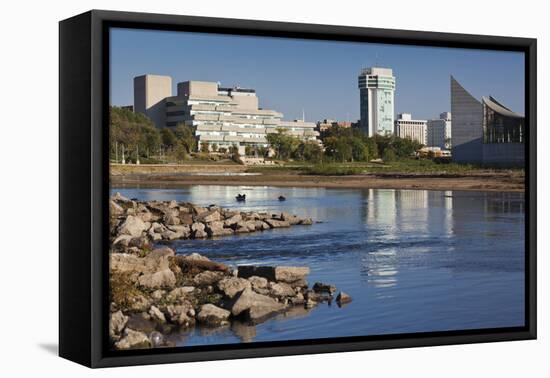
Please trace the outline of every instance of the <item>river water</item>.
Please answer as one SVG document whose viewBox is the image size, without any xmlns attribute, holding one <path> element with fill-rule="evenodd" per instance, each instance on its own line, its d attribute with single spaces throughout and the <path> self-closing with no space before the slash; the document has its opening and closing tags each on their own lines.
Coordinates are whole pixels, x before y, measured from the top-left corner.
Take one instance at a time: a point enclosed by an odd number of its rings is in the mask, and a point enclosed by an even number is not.
<svg viewBox="0 0 550 378">
<path fill-rule="evenodd" d="M 284 211 L 319 221 L 311 226 L 301 226 L 207 240 L 185 240 L 173 242 L 177 253 L 198 253 L 233 266 L 248 264 L 309 266 L 312 270 L 308 280 L 310 284 L 320 281 L 332 284 L 352 296 L 353 302 L 341 308 L 334 304 L 323 304 L 311 310 L 297 308 L 257 326 L 236 323 L 221 329 L 196 328 L 192 331 L 172 336 L 177 346 L 287 340 L 523 326 L 525 317 L 524 308 L 525 214 L 523 193 L 403 190 L 254 187 L 197 185 L 177 188 L 113 187 L 112 192 L 120 191 L 125 196 L 142 200 L 168 200 L 187 201 L 202 205 L 217 204 L 227 208 L 262 211 Z M 246 203 L 236 203 L 235 195 L 246 192 Z M 288 198 L 283 202 L 278 201 L 279 194 Z"/>
</svg>

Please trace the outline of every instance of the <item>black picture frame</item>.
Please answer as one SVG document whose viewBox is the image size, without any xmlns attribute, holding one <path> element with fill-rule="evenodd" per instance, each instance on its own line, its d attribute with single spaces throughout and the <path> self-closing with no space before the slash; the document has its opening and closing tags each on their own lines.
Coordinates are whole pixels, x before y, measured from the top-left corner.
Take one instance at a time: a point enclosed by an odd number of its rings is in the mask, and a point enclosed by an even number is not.
<svg viewBox="0 0 550 378">
<path fill-rule="evenodd" d="M 59 216 L 59 356 L 90 367 L 102 367 L 273 356 L 472 343 L 535 339 L 537 334 L 536 301 L 536 66 L 537 62 L 536 39 L 396 30 L 214 18 L 93 10 L 60 22 L 59 83 L 60 171 Z M 327 40 L 386 43 L 393 44 L 520 51 L 525 53 L 525 80 L 527 137 L 526 142 L 526 206 L 525 305 L 526 323 L 524 327 L 357 337 L 325 339 L 125 351 L 111 351 L 107 348 L 108 298 L 108 222 L 109 168 L 108 163 L 109 49 L 108 30 L 112 27 L 198 32 Z"/>
</svg>

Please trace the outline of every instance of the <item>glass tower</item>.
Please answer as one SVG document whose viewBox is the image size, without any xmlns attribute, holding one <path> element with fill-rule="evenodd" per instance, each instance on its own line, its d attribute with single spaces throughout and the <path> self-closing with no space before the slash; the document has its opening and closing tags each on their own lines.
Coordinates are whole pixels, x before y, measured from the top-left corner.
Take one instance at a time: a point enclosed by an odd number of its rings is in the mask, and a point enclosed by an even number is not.
<svg viewBox="0 0 550 378">
<path fill-rule="evenodd" d="M 387 135 L 393 133 L 394 117 L 394 103 L 395 79 L 391 68 L 370 67 L 362 70 L 358 77 L 358 87 L 360 91 L 360 129 L 370 137 L 376 134 Z"/>
</svg>

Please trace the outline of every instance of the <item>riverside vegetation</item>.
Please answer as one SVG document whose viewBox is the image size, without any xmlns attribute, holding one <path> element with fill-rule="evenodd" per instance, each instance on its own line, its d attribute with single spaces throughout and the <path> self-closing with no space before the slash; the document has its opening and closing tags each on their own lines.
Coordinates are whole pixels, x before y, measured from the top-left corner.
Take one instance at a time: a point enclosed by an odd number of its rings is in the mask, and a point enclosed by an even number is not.
<svg viewBox="0 0 550 378">
<path fill-rule="evenodd" d="M 246 212 L 223 209 L 214 205 L 203 207 L 188 203 L 179 203 L 175 201 L 150 201 L 144 202 L 126 198 L 117 193 L 110 200 L 110 311 L 109 334 L 112 347 L 116 349 L 129 349 L 173 346 L 167 337 L 171 333 L 188 330 L 194 327 L 222 327 L 233 323 L 255 325 L 298 307 L 309 309 L 321 303 L 335 301 L 340 307 L 351 301 L 350 297 L 329 284 L 317 282 L 310 288 L 306 280 L 309 273 L 309 267 L 285 266 L 241 266 L 233 267 L 217 262 L 195 253 L 177 254 L 167 244 L 176 239 L 199 239 L 268 231 L 272 229 L 297 226 L 311 226 L 314 222 L 309 218 L 302 218 L 286 213 Z"/>
</svg>

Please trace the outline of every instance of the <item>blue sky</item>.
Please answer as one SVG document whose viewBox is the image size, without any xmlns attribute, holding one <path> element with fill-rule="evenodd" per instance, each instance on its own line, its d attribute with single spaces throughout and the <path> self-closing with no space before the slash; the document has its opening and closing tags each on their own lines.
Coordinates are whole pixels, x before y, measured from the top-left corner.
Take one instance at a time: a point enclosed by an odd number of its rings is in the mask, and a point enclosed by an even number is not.
<svg viewBox="0 0 550 378">
<path fill-rule="evenodd" d="M 442 111 L 450 111 L 450 78 L 451 73 L 469 91 L 478 98 L 485 95 L 491 95 L 513 110 L 524 114 L 524 53 L 481 50 L 426 47 L 292 39 L 124 29 L 111 29 L 111 103 L 116 106 L 133 104 L 133 77 L 147 73 L 172 76 L 174 93 L 177 82 L 190 80 L 219 81 L 224 86 L 250 87 L 256 89 L 261 107 L 283 112 L 286 119 L 302 118 L 302 108 L 308 121 L 315 121 L 327 118 L 353 121 L 359 119 L 359 92 L 357 88 L 357 76 L 361 68 L 374 65 L 393 68 L 396 79 L 396 113 L 408 112 L 418 119 L 436 118 Z"/>
</svg>

